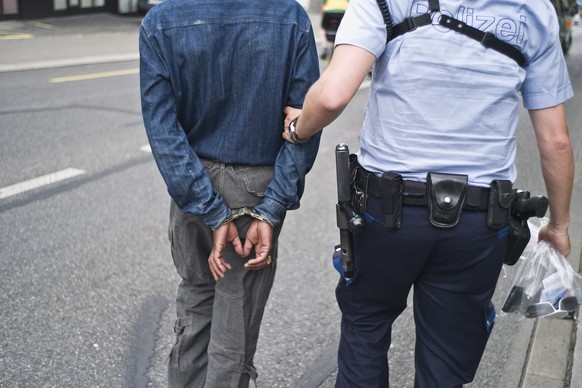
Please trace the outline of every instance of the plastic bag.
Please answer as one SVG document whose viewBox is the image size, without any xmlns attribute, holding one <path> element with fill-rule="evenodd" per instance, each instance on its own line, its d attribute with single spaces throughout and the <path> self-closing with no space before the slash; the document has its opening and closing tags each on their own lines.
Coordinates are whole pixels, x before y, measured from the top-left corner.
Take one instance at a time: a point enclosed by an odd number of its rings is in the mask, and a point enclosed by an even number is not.
<svg viewBox="0 0 582 388">
<path fill-rule="evenodd" d="M 547 217 L 542 218 L 532 217 L 527 220 L 527 221 L 531 236 L 529 241 L 526 247 L 522 253 L 520 257 L 521 260 L 526 260 L 531 257 L 536 249 L 538 241 L 539 230 L 550 221 Z"/>
<path fill-rule="evenodd" d="M 510 292 L 502 308 L 505 313 L 516 313 L 528 318 L 542 317 L 560 319 L 572 316 L 582 301 L 582 276 L 574 271 L 564 256 L 562 255 L 547 241 L 538 241 L 533 249 L 526 249 L 521 260 L 521 265 L 518 269 Z"/>
</svg>

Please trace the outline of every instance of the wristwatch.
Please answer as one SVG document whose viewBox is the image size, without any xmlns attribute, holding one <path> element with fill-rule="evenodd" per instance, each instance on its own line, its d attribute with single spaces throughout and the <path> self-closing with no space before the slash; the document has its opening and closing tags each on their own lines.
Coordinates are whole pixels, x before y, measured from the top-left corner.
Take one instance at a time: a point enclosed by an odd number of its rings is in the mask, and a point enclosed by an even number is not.
<svg viewBox="0 0 582 388">
<path fill-rule="evenodd" d="M 289 125 L 289 134 L 291 139 L 293 143 L 298 144 L 302 144 L 306 143 L 309 139 L 299 139 L 296 132 L 296 124 L 298 120 L 299 116 L 298 116 L 292 120 Z"/>
</svg>

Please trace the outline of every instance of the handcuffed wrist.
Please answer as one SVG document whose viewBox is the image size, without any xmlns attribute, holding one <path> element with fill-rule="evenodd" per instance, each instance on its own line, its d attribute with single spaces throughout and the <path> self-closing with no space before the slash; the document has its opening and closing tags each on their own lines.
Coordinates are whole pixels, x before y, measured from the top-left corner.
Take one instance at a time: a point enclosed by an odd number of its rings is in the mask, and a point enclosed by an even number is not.
<svg viewBox="0 0 582 388">
<path fill-rule="evenodd" d="M 271 225 L 278 225 L 282 222 L 282 218 L 286 210 L 285 206 L 284 206 L 275 200 L 266 196 L 261 203 L 257 205 L 254 209 L 263 217 L 267 219 Z"/>
<path fill-rule="evenodd" d="M 214 231 L 218 229 L 222 226 L 228 223 L 233 221 L 234 219 L 232 211 L 229 211 L 229 215 L 215 227 L 211 227 L 212 230 Z"/>
<path fill-rule="evenodd" d="M 233 209 L 231 210 L 231 214 L 230 221 L 232 221 L 243 216 L 251 216 L 251 217 L 267 223 L 272 227 L 274 226 L 270 220 L 262 215 L 257 211 L 253 208 L 247 207 L 241 207 L 243 208 Z"/>
</svg>

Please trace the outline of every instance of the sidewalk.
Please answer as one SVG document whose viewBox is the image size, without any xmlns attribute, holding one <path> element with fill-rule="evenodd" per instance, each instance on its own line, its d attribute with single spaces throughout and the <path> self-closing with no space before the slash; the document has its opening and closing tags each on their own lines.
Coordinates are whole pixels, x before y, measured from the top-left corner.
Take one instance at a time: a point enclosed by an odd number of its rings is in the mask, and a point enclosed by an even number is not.
<svg viewBox="0 0 582 388">
<path fill-rule="evenodd" d="M 100 63 L 138 60 L 138 34 L 141 21 L 141 16 L 121 16 L 109 14 L 94 14 L 78 16 L 46 19 L 35 21 L 10 21 L 0 22 L 0 73 L 7 72 Z M 577 326 L 575 321 L 549 320 L 540 319 L 535 322 L 531 337 L 529 352 L 522 370 L 520 387 L 529 388 L 582 388 L 582 328 Z M 573 214 L 571 233 L 573 242 L 571 258 L 577 258 L 577 262 L 571 263 L 575 270 L 579 270 L 579 260 L 581 250 L 578 231 L 582 230 L 582 217 Z M 572 204 L 582 204 L 582 182 L 576 182 Z"/>
</svg>

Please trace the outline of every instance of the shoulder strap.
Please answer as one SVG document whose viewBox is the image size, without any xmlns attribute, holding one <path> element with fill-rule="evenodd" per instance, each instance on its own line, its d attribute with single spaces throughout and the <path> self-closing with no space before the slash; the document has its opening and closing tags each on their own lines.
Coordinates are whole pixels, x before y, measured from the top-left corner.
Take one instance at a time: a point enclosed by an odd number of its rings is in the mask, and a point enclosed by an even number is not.
<svg viewBox="0 0 582 388">
<path fill-rule="evenodd" d="M 493 34 L 488 32 L 484 32 L 461 21 L 440 13 L 439 25 L 462 34 L 480 42 L 484 47 L 489 48 L 507 56 L 512 59 L 522 68 L 525 64 L 525 59 L 520 51 L 515 47 L 510 44 L 499 39 Z M 402 22 L 392 27 L 392 19 L 387 7 L 386 0 L 376 0 L 383 15 L 387 30 L 387 43 L 393 39 L 408 32 L 416 30 L 418 27 L 425 26 L 432 24 L 432 15 L 440 12 L 440 7 L 439 0 L 429 0 L 429 11 L 418 16 L 405 18 Z"/>
<path fill-rule="evenodd" d="M 392 18 L 385 0 L 376 0 L 382 14 L 386 28 L 387 34 L 387 38 L 386 42 L 390 41 L 392 38 L 393 23 Z"/>
<path fill-rule="evenodd" d="M 442 15 L 439 22 L 440 25 L 460 33 L 481 43 L 484 47 L 492 49 L 512 59 L 522 68 L 525 64 L 525 59 L 520 51 L 515 47 L 510 44 L 499 39 L 493 34 L 489 32 L 484 32 L 461 21 L 444 15 Z"/>
<path fill-rule="evenodd" d="M 389 40 L 391 40 L 405 33 L 416 30 L 416 28 L 423 26 L 430 25 L 432 21 L 431 13 L 427 13 L 414 17 L 410 17 L 406 18 L 400 23 L 394 26 L 392 35 Z"/>
<path fill-rule="evenodd" d="M 416 30 L 416 28 L 427 25 L 432 24 L 432 15 L 436 12 L 440 12 L 440 5 L 439 0 L 429 0 L 429 10 L 427 13 L 414 17 L 410 17 L 406 18 L 400 23 L 394 26 L 392 35 L 389 40 L 391 40 L 405 33 Z"/>
</svg>

